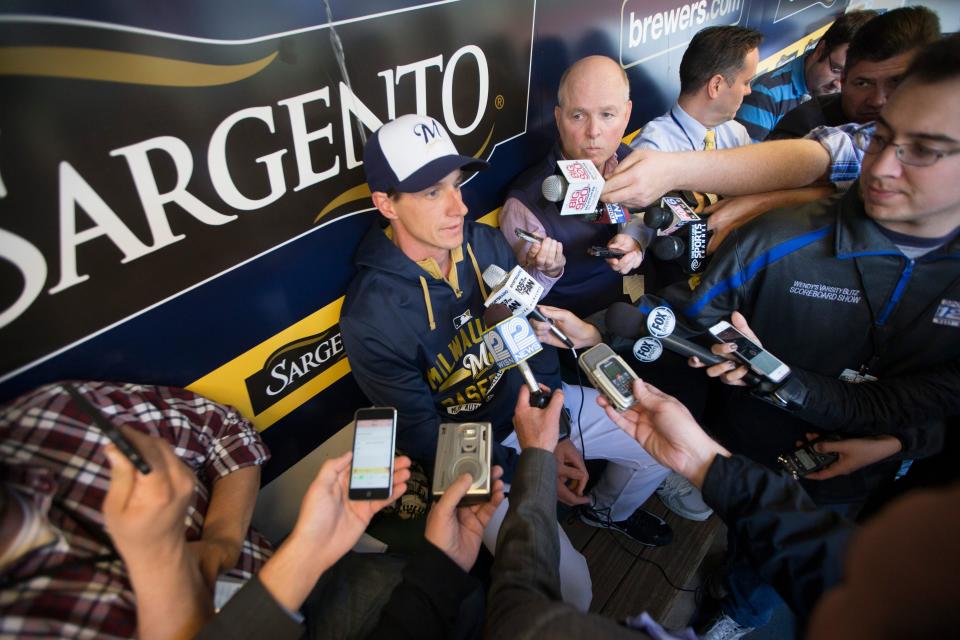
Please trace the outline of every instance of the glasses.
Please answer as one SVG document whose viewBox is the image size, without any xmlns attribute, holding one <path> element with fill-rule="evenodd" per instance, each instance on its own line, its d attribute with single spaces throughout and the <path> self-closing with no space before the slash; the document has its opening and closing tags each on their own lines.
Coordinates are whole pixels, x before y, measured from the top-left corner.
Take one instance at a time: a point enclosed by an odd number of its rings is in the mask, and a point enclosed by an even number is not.
<svg viewBox="0 0 960 640">
<path fill-rule="evenodd" d="M 933 165 L 944 157 L 960 153 L 960 148 L 947 151 L 936 150 L 919 143 L 912 143 L 895 144 L 889 139 L 879 134 L 871 134 L 867 132 L 857 132 L 854 136 L 854 144 L 866 154 L 875 154 L 883 152 L 887 147 L 893 147 L 897 160 L 904 165 L 923 167 Z"/>
<path fill-rule="evenodd" d="M 832 56 L 828 54 L 827 58 L 829 65 L 829 69 L 832 74 L 836 76 L 840 76 L 843 71 L 843 65 L 837 63 L 833 60 Z"/>
</svg>

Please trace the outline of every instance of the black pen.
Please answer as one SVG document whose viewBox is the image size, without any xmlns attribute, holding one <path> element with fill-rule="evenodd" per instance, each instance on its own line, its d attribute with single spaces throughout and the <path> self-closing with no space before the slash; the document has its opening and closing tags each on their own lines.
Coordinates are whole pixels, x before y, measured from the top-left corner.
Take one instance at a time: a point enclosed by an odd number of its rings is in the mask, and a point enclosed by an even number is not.
<svg viewBox="0 0 960 640">
<path fill-rule="evenodd" d="M 145 475 L 151 472 L 151 467 L 127 437 L 113 424 L 108 420 L 106 416 L 85 397 L 71 384 L 64 384 L 64 388 L 75 402 L 81 412 L 86 414 L 92 419 L 94 424 L 109 440 L 115 444 L 120 451 L 135 467 L 141 473 Z"/>
</svg>

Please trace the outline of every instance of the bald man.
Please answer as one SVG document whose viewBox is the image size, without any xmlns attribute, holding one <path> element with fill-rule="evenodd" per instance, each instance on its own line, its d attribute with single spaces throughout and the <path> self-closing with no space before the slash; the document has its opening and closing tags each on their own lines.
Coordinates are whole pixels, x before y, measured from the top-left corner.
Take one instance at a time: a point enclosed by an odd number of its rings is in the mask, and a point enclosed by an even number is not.
<svg viewBox="0 0 960 640">
<path fill-rule="evenodd" d="M 514 251 L 518 262 L 546 288 L 543 303 L 575 311 L 582 317 L 603 309 L 624 296 L 622 275 L 639 266 L 650 232 L 639 222 L 621 226 L 589 222 L 578 216 L 561 216 L 557 205 L 544 199 L 540 192 L 543 180 L 555 172 L 558 160 L 589 159 L 603 175 L 608 175 L 631 150 L 621 142 L 631 113 L 628 78 L 617 62 L 605 56 L 589 56 L 578 61 L 566 70 L 561 78 L 555 115 L 559 139 L 545 158 L 520 175 L 511 186 L 500 216 L 500 227 Z M 592 246 L 605 246 L 625 253 L 621 258 L 604 259 L 589 255 L 586 250 Z M 543 238 L 541 242 L 528 242 L 517 237 L 515 232 L 519 227 Z"/>
</svg>

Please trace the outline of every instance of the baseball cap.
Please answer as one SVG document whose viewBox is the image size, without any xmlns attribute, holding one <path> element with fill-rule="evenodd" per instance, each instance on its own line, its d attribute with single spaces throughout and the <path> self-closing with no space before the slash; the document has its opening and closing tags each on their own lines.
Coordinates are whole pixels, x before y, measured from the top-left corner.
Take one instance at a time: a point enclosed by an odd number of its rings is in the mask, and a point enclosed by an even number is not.
<svg viewBox="0 0 960 640">
<path fill-rule="evenodd" d="M 401 116 L 381 126 L 368 140 L 364 148 L 364 167 L 370 191 L 413 193 L 423 190 L 438 182 L 457 168 L 474 171 L 484 169 L 488 166 L 487 161 L 459 154 L 445 129 L 432 117 L 412 114 Z"/>
</svg>

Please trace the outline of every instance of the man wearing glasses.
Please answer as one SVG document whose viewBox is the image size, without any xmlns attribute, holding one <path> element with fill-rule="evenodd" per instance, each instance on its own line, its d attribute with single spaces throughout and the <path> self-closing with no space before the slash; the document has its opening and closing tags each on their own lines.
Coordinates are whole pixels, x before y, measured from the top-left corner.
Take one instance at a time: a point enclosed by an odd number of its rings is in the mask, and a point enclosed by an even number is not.
<svg viewBox="0 0 960 640">
<path fill-rule="evenodd" d="M 860 27 L 876 15 L 876 11 L 854 11 L 840 16 L 830 27 L 813 50 L 754 79 L 751 86 L 752 94 L 746 97 L 736 116 L 736 120 L 745 126 L 753 142 L 764 141 L 783 116 L 812 97 L 834 94 L 840 90 L 840 82 L 847 55 L 847 48 Z"/>
<path fill-rule="evenodd" d="M 839 94 L 822 95 L 797 107 L 785 115 L 769 134 L 768 140 L 803 137 L 818 126 L 838 126 L 848 123 L 867 123 L 876 120 L 884 105 L 896 89 L 911 61 L 923 47 L 939 38 L 940 28 L 938 16 L 926 7 L 916 6 L 892 10 L 866 23 L 851 41 L 843 64 L 842 83 Z"/>
</svg>

